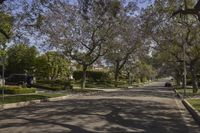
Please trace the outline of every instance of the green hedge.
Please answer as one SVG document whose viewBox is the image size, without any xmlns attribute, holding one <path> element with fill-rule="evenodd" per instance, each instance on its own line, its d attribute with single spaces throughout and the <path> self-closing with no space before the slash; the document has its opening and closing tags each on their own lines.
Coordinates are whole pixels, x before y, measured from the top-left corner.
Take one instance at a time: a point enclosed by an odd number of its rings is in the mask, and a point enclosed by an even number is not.
<svg viewBox="0 0 200 133">
<path fill-rule="evenodd" d="M 104 81 L 109 79 L 109 75 L 108 72 L 100 71 L 87 71 L 86 74 L 86 76 L 88 80 L 97 81 Z M 76 80 L 81 80 L 82 78 L 83 72 L 81 71 L 74 71 L 73 74 L 73 78 Z"/>
<path fill-rule="evenodd" d="M 0 102 L 0 104 L 5 103 L 3 104 L 11 103 L 26 102 L 26 101 L 37 100 L 46 99 L 46 96 L 39 95 L 35 94 L 34 95 L 30 94 L 25 94 L 23 95 L 16 95 L 12 96 L 14 95 L 10 96 L 5 96 L 5 97 L 3 102 L 1 97 Z"/>
<path fill-rule="evenodd" d="M 44 89 L 51 90 L 55 91 L 58 90 L 72 89 L 73 87 L 69 81 L 61 80 L 39 80 L 41 81 L 37 81 L 37 83 L 32 86 L 40 88 Z"/>
<path fill-rule="evenodd" d="M 35 93 L 36 91 L 36 89 L 34 88 L 23 88 L 19 86 L 1 86 L 0 88 L 0 92 L 1 94 L 4 88 L 4 93 L 7 94 L 22 94 L 31 93 Z"/>
<path fill-rule="evenodd" d="M 60 86 L 52 86 L 48 84 L 45 84 L 37 83 L 33 85 L 34 87 L 43 89 L 55 91 L 64 90 L 64 87 Z"/>
</svg>

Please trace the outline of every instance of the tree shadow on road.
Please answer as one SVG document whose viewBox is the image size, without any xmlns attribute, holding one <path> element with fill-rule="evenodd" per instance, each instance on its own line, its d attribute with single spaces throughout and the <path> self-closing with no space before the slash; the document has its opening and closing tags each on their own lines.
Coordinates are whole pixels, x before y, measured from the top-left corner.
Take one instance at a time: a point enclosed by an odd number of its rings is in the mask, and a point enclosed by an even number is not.
<svg viewBox="0 0 200 133">
<path fill-rule="evenodd" d="M 168 98 L 173 98 L 175 97 L 175 93 L 171 90 L 174 90 L 171 88 L 161 87 L 157 87 L 157 88 L 152 86 L 150 87 L 146 88 L 148 89 L 139 88 L 127 89 L 123 89 L 119 91 L 103 92 L 94 93 L 93 95 L 95 96 L 96 95 L 101 95 L 107 97 L 121 96 L 134 97 L 151 97 Z"/>
<path fill-rule="evenodd" d="M 153 133 L 187 133 L 187 128 L 184 123 L 178 110 L 173 106 L 165 105 L 161 103 L 153 101 L 134 100 L 116 99 L 83 99 L 81 100 L 69 100 L 57 102 L 42 103 L 42 104 L 30 106 L 22 108 L 6 110 L 0 112 L 1 113 L 0 118 L 0 132 L 2 133 L 7 131 L 10 132 L 18 131 L 19 132 L 34 133 L 38 132 L 47 133 L 59 133 L 63 132 L 78 133 L 105 132 L 117 132 L 121 133 L 130 132 Z"/>
</svg>

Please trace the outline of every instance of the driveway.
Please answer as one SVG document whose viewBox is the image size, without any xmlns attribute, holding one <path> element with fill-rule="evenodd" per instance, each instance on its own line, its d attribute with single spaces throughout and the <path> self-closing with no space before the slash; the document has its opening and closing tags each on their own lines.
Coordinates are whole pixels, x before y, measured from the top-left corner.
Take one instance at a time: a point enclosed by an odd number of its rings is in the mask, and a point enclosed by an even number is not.
<svg viewBox="0 0 200 133">
<path fill-rule="evenodd" d="M 164 81 L 152 83 L 144 87 L 132 89 L 123 89 L 114 91 L 110 91 L 71 97 L 67 100 L 62 101 L 41 103 L 37 105 L 33 105 L 21 108 L 5 110 L 0 112 L 0 133 L 75 133 L 112 132 L 124 133 L 128 132 L 137 133 L 200 133 L 200 128 L 195 123 L 183 106 L 180 100 L 176 99 L 175 95 L 171 88 L 167 88 L 163 87 Z"/>
</svg>

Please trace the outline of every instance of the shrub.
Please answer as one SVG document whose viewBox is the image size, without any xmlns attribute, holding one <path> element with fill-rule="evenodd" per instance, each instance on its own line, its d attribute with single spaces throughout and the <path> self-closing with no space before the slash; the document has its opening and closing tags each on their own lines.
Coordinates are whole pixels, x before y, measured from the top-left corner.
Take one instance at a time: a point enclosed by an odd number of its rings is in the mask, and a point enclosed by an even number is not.
<svg viewBox="0 0 200 133">
<path fill-rule="evenodd" d="M 46 96 L 34 94 L 25 94 L 23 95 L 19 95 L 9 96 L 5 96 L 5 97 L 4 101 L 0 100 L 0 104 L 5 103 L 3 104 L 9 103 L 13 103 L 24 102 L 33 100 L 46 99 Z"/>
<path fill-rule="evenodd" d="M 65 90 L 61 87 L 50 86 L 47 84 L 43 84 L 37 83 L 33 85 L 34 87 L 48 90 L 56 91 L 61 90 Z"/>
<path fill-rule="evenodd" d="M 109 74 L 107 72 L 101 71 L 87 71 L 86 74 L 86 76 L 88 80 L 97 81 L 104 81 L 109 79 Z M 81 80 L 82 78 L 83 72 L 81 71 L 75 71 L 73 74 L 73 78 L 76 80 Z"/>
<path fill-rule="evenodd" d="M 4 88 L 4 93 L 7 94 L 22 94 L 31 93 L 35 93 L 36 91 L 36 89 L 34 88 L 23 88 L 19 86 L 1 86 L 0 88 L 0 92 L 1 94 Z"/>
<path fill-rule="evenodd" d="M 136 78 L 132 81 L 136 83 L 141 83 L 141 82 L 140 78 Z"/>
<path fill-rule="evenodd" d="M 72 89 L 73 87 L 69 81 L 61 80 L 40 80 L 39 82 L 38 80 L 36 84 L 34 84 L 34 87 L 38 87 L 43 89 L 52 90 L 54 91 L 59 90 Z"/>
<path fill-rule="evenodd" d="M 143 82 L 147 82 L 147 80 L 148 82 L 147 77 L 142 77 L 141 80 Z"/>
</svg>

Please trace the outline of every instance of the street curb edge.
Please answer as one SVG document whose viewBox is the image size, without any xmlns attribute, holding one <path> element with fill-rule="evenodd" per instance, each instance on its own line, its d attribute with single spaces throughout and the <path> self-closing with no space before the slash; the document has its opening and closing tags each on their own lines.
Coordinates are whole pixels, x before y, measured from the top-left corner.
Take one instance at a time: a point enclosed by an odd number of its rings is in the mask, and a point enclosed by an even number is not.
<svg viewBox="0 0 200 133">
<path fill-rule="evenodd" d="M 49 98 L 38 100 L 33 100 L 24 102 L 12 103 L 1 105 L 0 106 L 0 112 L 2 110 L 15 108 L 24 107 L 29 105 L 34 104 L 45 102 L 58 101 L 62 100 L 66 100 L 66 99 L 70 97 L 68 96 L 62 96 L 60 97 Z"/>
<path fill-rule="evenodd" d="M 178 92 L 177 91 L 175 88 L 174 91 L 178 98 L 179 98 L 183 99 L 183 95 L 182 95 Z"/>
<path fill-rule="evenodd" d="M 190 113 L 197 123 L 200 125 L 200 114 L 189 102 L 185 99 L 183 100 L 182 101 L 183 104 Z"/>
</svg>

